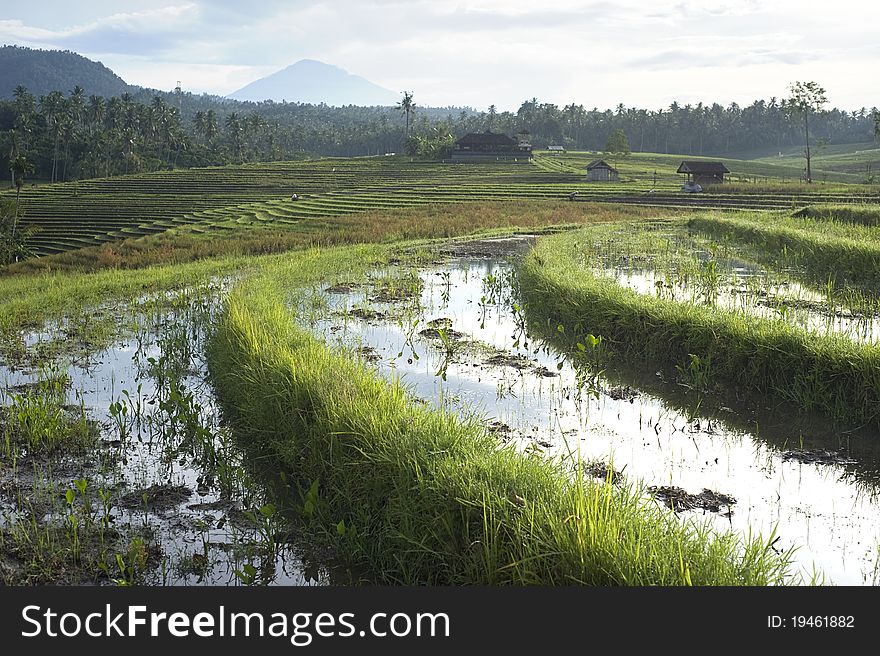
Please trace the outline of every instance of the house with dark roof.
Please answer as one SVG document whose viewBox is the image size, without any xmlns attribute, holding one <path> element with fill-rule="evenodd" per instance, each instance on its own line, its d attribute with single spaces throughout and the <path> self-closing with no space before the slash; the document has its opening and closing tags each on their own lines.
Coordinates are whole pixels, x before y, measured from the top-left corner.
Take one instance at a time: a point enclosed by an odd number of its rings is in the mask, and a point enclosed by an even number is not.
<svg viewBox="0 0 880 656">
<path fill-rule="evenodd" d="M 587 176 L 587 181 L 619 181 L 619 171 L 603 160 L 597 159 L 586 166 Z"/>
<path fill-rule="evenodd" d="M 532 156 L 532 145 L 521 138 L 516 140 L 504 134 L 488 132 L 480 133 L 470 133 L 457 140 L 453 147 L 452 162 L 519 162 L 528 163 Z"/>
<path fill-rule="evenodd" d="M 706 161 L 683 161 L 679 167 L 677 173 L 687 174 L 687 183 L 697 184 L 702 186 L 714 184 L 719 184 L 724 182 L 724 175 L 731 173 L 722 162 Z"/>
</svg>

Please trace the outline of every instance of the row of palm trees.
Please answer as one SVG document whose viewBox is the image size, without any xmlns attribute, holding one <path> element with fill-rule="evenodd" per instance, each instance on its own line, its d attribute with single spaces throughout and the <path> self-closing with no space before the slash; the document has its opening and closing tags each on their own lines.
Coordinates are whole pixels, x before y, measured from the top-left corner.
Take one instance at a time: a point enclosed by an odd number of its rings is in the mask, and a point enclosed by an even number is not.
<svg viewBox="0 0 880 656">
<path fill-rule="evenodd" d="M 22 86 L 15 89 L 12 101 L 0 101 L 0 164 L 16 176 L 11 163 L 20 157 L 31 163 L 38 177 L 51 181 L 104 176 L 173 167 L 298 158 L 308 155 L 354 156 L 399 151 L 402 144 L 434 142 L 436 138 L 488 130 L 510 134 L 528 130 L 536 147 L 557 143 L 572 149 L 602 150 L 612 132 L 623 130 L 633 150 L 701 155 L 734 154 L 802 145 L 802 121 L 794 120 L 788 100 L 759 100 L 746 107 L 674 103 L 657 111 L 619 106 L 605 111 L 573 103 L 562 107 L 533 98 L 523 102 L 517 111 L 499 111 L 494 104 L 485 112 L 420 108 L 417 113 L 413 92 L 405 92 L 396 107 L 335 107 L 280 103 L 245 104 L 179 93 L 132 97 L 129 93 L 109 98 L 87 94 L 77 86 L 67 96 L 58 90 L 37 99 Z M 810 118 L 810 130 L 816 139 L 839 143 L 870 141 L 874 134 L 876 109 L 850 112 L 833 109 Z M 11 125 L 3 123 L 4 112 L 14 117 Z"/>
<path fill-rule="evenodd" d="M 575 149 L 599 150 L 615 130 L 624 130 L 634 151 L 701 155 L 746 153 L 770 149 L 783 150 L 803 143 L 802 120 L 789 99 L 772 98 L 768 101 L 758 100 L 745 107 L 732 103 L 726 107 L 716 103 L 709 105 L 672 103 L 668 107 L 655 110 L 628 108 L 621 104 L 613 109 L 588 109 L 578 104 L 570 104 L 563 107 L 549 103 L 541 103 L 535 98 L 524 102 L 516 112 L 497 113 L 492 106 L 487 113 L 469 119 L 474 128 L 492 129 L 512 134 L 524 128 L 531 133 L 535 145 L 559 144 Z M 873 117 L 879 114 L 877 109 L 862 108 L 851 112 L 833 109 L 811 117 L 811 128 L 818 139 L 833 143 L 854 143 L 871 141 L 873 137 Z"/>
<path fill-rule="evenodd" d="M 52 182 L 69 180 L 73 177 L 97 177 L 140 170 L 142 157 L 150 157 L 174 164 L 185 142 L 185 133 L 181 124 L 178 108 L 170 106 L 158 95 L 149 106 L 135 102 L 129 93 L 108 99 L 94 95 L 86 98 L 82 87 L 76 86 L 67 98 L 58 90 L 36 99 L 21 85 L 13 91 L 14 126 L 5 136 L 10 146 L 9 162 L 21 156 L 34 163 L 41 176 Z"/>
<path fill-rule="evenodd" d="M 8 143 L 8 163 L 22 157 L 33 163 L 41 177 L 53 182 L 79 178 L 96 177 L 200 163 L 219 163 L 281 157 L 272 125 L 256 111 L 246 115 L 233 112 L 220 119 L 214 110 L 198 111 L 189 130 L 182 122 L 180 108 L 172 105 L 159 95 L 148 104 L 136 102 L 129 93 L 107 99 L 94 95 L 86 98 L 81 87 L 75 87 L 67 98 L 57 90 L 37 99 L 21 86 L 15 89 L 12 102 L 15 119 L 11 130 L 2 135 Z"/>
</svg>

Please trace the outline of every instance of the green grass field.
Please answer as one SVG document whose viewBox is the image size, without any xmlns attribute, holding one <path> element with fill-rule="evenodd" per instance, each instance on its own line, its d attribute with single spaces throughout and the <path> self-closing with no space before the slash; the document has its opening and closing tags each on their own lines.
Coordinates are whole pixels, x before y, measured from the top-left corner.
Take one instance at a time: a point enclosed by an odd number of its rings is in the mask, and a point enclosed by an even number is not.
<svg viewBox="0 0 880 656">
<path fill-rule="evenodd" d="M 824 173 L 840 173 L 849 174 L 864 180 L 867 175 L 871 173 L 875 175 L 880 171 L 880 148 L 876 143 L 868 142 L 867 143 L 832 145 L 814 147 L 811 154 L 812 166 L 817 172 L 816 178 L 821 179 Z M 778 154 L 756 158 L 755 162 L 780 165 L 793 161 L 789 166 L 793 166 L 797 163 L 802 166 L 804 162 L 803 147 L 785 149 L 781 151 L 782 157 Z"/>
<path fill-rule="evenodd" d="M 684 156 L 640 154 L 611 159 L 622 170 L 620 183 L 586 183 L 582 167 L 597 155 L 586 153 L 568 153 L 559 157 L 539 155 L 531 165 L 455 165 L 387 158 L 327 159 L 311 162 L 255 164 L 174 171 L 29 187 L 22 190 L 23 225 L 37 229 L 30 244 L 39 256 L 160 234 L 193 235 L 236 233 L 258 226 L 284 230 L 307 221 L 398 208 L 479 201 L 564 200 L 574 191 L 579 201 L 624 203 L 649 206 L 775 209 L 793 209 L 815 203 L 876 202 L 880 197 L 877 186 L 850 184 L 858 176 L 842 173 L 832 175 L 833 184 L 800 185 L 785 181 L 794 178 L 793 169 L 767 163 L 726 160 L 734 180 L 754 180 L 711 189 L 711 193 L 697 195 L 680 193 L 681 176 L 673 172 Z M 9 190 L 1 195 L 15 197 Z"/>
</svg>

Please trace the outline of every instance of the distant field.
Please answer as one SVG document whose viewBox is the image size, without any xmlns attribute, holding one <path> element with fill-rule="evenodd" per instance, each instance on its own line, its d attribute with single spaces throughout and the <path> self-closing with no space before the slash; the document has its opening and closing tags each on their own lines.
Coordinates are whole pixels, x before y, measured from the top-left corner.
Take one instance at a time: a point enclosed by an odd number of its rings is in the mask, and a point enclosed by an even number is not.
<svg viewBox="0 0 880 656">
<path fill-rule="evenodd" d="M 601 153 L 579 152 L 571 152 L 560 155 L 543 155 L 538 159 L 549 169 L 565 172 L 582 171 L 589 162 L 598 158 L 605 159 L 621 172 L 621 177 L 639 181 L 653 180 L 655 170 L 658 181 L 680 185 L 683 177 L 675 172 L 682 160 L 723 161 L 730 170 L 732 180 L 759 181 L 770 179 L 775 181 L 795 183 L 801 179 L 805 162 L 801 156 L 769 157 L 751 160 L 722 157 L 701 157 L 690 155 L 646 153 L 633 153 L 627 156 L 608 156 Z M 865 162 L 877 161 L 880 166 L 880 148 L 870 151 L 846 151 L 833 155 L 829 154 L 814 158 L 814 178 L 816 182 L 843 183 L 865 183 Z"/>
<path fill-rule="evenodd" d="M 814 178 L 821 180 L 824 173 L 845 173 L 855 176 L 857 182 L 863 182 L 870 173 L 877 175 L 880 170 L 880 146 L 873 142 L 850 144 L 831 144 L 824 146 L 812 146 L 812 168 L 816 171 Z M 751 161 L 778 165 L 805 166 L 804 150 L 802 146 L 782 150 L 775 154 L 757 154 Z"/>
<path fill-rule="evenodd" d="M 476 201 L 564 200 L 577 191 L 577 200 L 668 207 L 694 207 L 766 209 L 792 209 L 815 203 L 876 202 L 880 196 L 878 186 L 844 184 L 857 176 L 844 173 L 828 174 L 836 182 L 809 186 L 793 183 L 797 169 L 776 164 L 725 159 L 734 180 L 753 181 L 711 189 L 711 193 L 695 195 L 680 192 L 682 177 L 674 172 L 684 156 L 637 153 L 629 156 L 608 158 L 621 172 L 620 183 L 588 183 L 582 169 L 591 160 L 602 155 L 580 152 L 555 156 L 537 155 L 533 164 L 474 164 L 458 165 L 411 161 L 405 158 L 370 158 L 326 159 L 310 162 L 279 162 L 180 170 L 39 186 L 26 186 L 22 192 L 24 224 L 38 228 L 31 242 L 36 254 L 44 255 L 171 231 L 190 234 L 226 233 L 251 226 L 268 226 L 280 229 L 307 220 L 395 208 Z"/>
</svg>

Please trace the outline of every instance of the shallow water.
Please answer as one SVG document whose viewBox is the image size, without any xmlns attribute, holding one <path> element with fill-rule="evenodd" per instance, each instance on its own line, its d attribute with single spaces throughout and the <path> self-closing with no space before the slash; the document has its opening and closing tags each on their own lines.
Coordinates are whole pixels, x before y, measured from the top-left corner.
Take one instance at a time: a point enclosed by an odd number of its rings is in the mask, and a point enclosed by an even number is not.
<svg viewBox="0 0 880 656">
<path fill-rule="evenodd" d="M 880 316 L 872 312 L 855 311 L 835 300 L 836 294 L 833 289 L 821 291 L 799 281 L 797 270 L 775 271 L 738 257 L 739 248 L 729 243 L 715 253 L 704 250 L 702 242 L 688 234 L 685 229 L 670 230 L 648 226 L 645 230 L 679 256 L 670 260 L 658 256 L 660 252 L 624 254 L 620 249 L 626 246 L 625 238 L 620 244 L 585 244 L 590 260 L 600 262 L 600 266 L 590 266 L 591 274 L 611 277 L 620 285 L 642 294 L 690 304 L 707 306 L 753 316 L 782 321 L 819 335 L 841 336 L 854 341 L 873 344 L 880 344 Z"/>
<path fill-rule="evenodd" d="M 149 526 L 160 551 L 161 562 L 145 574 L 144 584 L 181 585 L 241 585 L 237 572 L 249 563 L 258 570 L 257 581 L 271 585 L 305 585 L 326 582 L 325 574 L 305 567 L 291 544 L 277 544 L 274 554 L 262 548 L 257 530 L 244 513 L 253 510 L 259 495 L 230 470 L 241 467 L 241 459 L 223 423 L 207 375 L 207 366 L 201 356 L 204 316 L 194 316 L 191 310 L 158 314 L 135 312 L 130 318 L 137 326 L 132 336 L 121 338 L 111 345 L 74 362 L 65 361 L 57 371 L 68 376 L 67 404 L 81 408 L 99 425 L 101 442 L 100 453 L 67 467 L 69 477 L 58 474 L 62 494 L 74 478 L 87 477 L 93 494 L 99 488 L 114 490 L 113 525 L 122 529 Z M 0 362 L 0 382 L 8 397 L 39 379 L 41 372 Z M 210 455 L 198 439 L 187 441 L 185 436 L 199 430 L 230 462 L 225 477 L 205 462 Z M 21 337 L 32 350 L 64 334 L 66 321 Z M 0 478 L 27 491 L 30 484 L 28 467 L 20 464 L 17 470 L 2 470 Z M 0 499 L 0 521 L 9 521 L 16 516 L 9 499 Z M 210 312 L 217 306 L 217 295 L 194 300 Z M 141 502 L 143 492 L 157 492 L 157 501 Z"/>
<path fill-rule="evenodd" d="M 854 341 L 872 344 L 880 344 L 880 322 L 875 315 L 859 316 L 841 307 L 830 308 L 822 295 L 809 288 L 795 282 L 774 283 L 759 280 L 764 277 L 745 269 L 731 272 L 725 271 L 727 276 L 715 291 L 707 292 L 699 286 L 681 281 L 670 282 L 669 275 L 650 270 L 632 270 L 609 267 L 593 269 L 592 274 L 610 276 L 620 285 L 643 294 L 696 305 L 705 305 L 739 312 L 744 315 L 780 320 L 819 335 L 841 336 Z"/>
<path fill-rule="evenodd" d="M 836 584 L 876 584 L 880 533 L 880 457 L 876 437 L 825 429 L 783 413 L 755 430 L 755 417 L 727 407 L 712 411 L 695 395 L 654 371 L 579 377 L 571 361 L 545 341 L 525 334 L 522 314 L 514 306 L 509 287 L 498 282 L 512 279 L 511 263 L 497 259 L 458 259 L 418 271 L 424 286 L 416 298 L 392 303 L 370 302 L 371 287 L 337 288 L 327 295 L 336 316 L 316 322 L 315 330 L 329 340 L 358 349 L 381 373 L 400 376 L 416 396 L 466 415 L 476 414 L 504 440 L 515 440 L 519 448 L 606 462 L 626 478 L 650 486 L 675 486 L 695 495 L 705 489 L 734 497 L 736 502 L 717 511 L 691 510 L 680 514 L 708 521 L 718 529 L 768 535 L 777 527 L 776 550 L 796 549 L 794 562 L 809 576 L 813 563 Z M 440 325 L 452 339 L 445 344 L 435 332 L 419 333 Z M 385 315 L 371 316 L 367 308 Z"/>
</svg>

